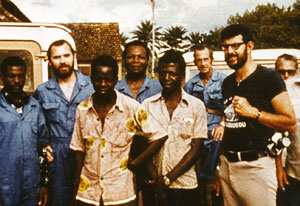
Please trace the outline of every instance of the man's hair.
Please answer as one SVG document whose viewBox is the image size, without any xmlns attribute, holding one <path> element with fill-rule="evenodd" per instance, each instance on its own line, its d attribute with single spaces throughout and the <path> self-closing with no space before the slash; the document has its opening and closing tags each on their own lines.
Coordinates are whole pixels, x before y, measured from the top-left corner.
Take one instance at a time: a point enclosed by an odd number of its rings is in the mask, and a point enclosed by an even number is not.
<svg viewBox="0 0 300 206">
<path fill-rule="evenodd" d="M 181 74 L 185 74 L 186 64 L 184 59 L 181 53 L 181 52 L 171 49 L 171 50 L 166 51 L 164 55 L 159 59 L 158 67 L 158 71 L 164 67 L 168 65 L 166 64 L 173 63 L 177 63 L 178 65 L 179 71 Z"/>
<path fill-rule="evenodd" d="M 279 62 L 281 59 L 285 60 L 289 60 L 294 62 L 295 64 L 295 70 L 299 69 L 298 68 L 298 66 L 297 57 L 289 54 L 284 53 L 284 54 L 281 55 L 277 57 L 277 59 L 275 63 L 275 70 L 278 70 Z"/>
<path fill-rule="evenodd" d="M 11 56 L 6 58 L 2 61 L 1 65 L 1 69 L 2 75 L 6 75 L 8 67 L 9 66 L 21 66 L 23 67 L 25 72 L 26 72 L 26 64 L 25 62 L 21 57 L 17 56 Z"/>
<path fill-rule="evenodd" d="M 209 56 L 211 59 L 212 61 L 213 59 L 213 51 L 208 45 L 204 44 L 195 44 L 197 45 L 193 46 L 192 50 L 194 53 L 194 58 L 195 56 L 195 51 L 197 50 L 202 51 L 200 50 L 208 49 L 209 51 Z"/>
<path fill-rule="evenodd" d="M 125 47 L 124 51 L 123 52 L 123 58 L 125 61 L 127 53 L 128 52 L 128 48 L 131 46 L 142 46 L 146 51 L 146 56 L 148 61 L 149 59 L 150 51 L 146 44 L 143 42 L 137 40 L 133 40 L 135 41 L 132 41 L 126 44 Z"/>
<path fill-rule="evenodd" d="M 238 35 L 242 35 L 244 43 L 248 43 L 250 41 L 254 41 L 252 36 L 252 32 L 249 27 L 246 26 L 242 24 L 234 24 L 226 27 L 221 33 L 221 42 L 223 42 L 223 41 L 234 37 Z"/>
<path fill-rule="evenodd" d="M 54 41 L 49 47 L 47 53 L 48 60 L 50 61 L 51 55 L 51 50 L 53 46 L 62 46 L 63 44 L 67 44 L 70 48 L 73 55 L 74 55 L 75 52 L 73 48 L 69 42 L 65 40 L 56 40 L 58 41 Z"/>
<path fill-rule="evenodd" d="M 117 79 L 118 77 L 118 66 L 117 62 L 112 56 L 108 55 L 100 55 L 93 59 L 92 63 L 91 64 L 91 75 L 92 77 L 95 73 L 98 66 L 106 66 L 112 68 L 114 77 Z"/>
</svg>

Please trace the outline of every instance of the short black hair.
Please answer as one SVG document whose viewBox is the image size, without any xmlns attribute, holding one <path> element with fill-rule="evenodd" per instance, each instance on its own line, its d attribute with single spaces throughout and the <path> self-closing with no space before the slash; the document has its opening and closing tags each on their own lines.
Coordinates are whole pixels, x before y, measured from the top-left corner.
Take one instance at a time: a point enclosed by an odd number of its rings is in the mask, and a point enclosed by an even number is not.
<svg viewBox="0 0 300 206">
<path fill-rule="evenodd" d="M 177 63 L 179 67 L 179 71 L 181 74 L 185 74 L 186 64 L 181 52 L 171 49 L 171 50 L 166 51 L 164 55 L 159 59 L 158 68 L 158 73 L 160 69 L 166 66 L 170 63 Z"/>
<path fill-rule="evenodd" d="M 277 59 L 275 63 L 275 70 L 278 70 L 279 62 L 281 59 L 285 60 L 289 60 L 294 62 L 295 64 L 295 70 L 299 69 L 298 68 L 298 64 L 297 57 L 289 54 L 284 53 L 284 54 L 281 55 L 277 57 Z"/>
<path fill-rule="evenodd" d="M 63 44 L 67 44 L 70 48 L 73 55 L 74 55 L 75 52 L 73 48 L 69 42 L 65 40 L 61 39 L 63 40 L 59 40 L 55 41 L 52 43 L 51 44 L 48 49 L 47 54 L 48 59 L 50 62 L 51 54 L 51 50 L 53 46 L 62 46 Z"/>
<path fill-rule="evenodd" d="M 108 55 L 100 55 L 93 59 L 92 63 L 91 64 L 91 77 L 94 74 L 98 66 L 105 66 L 109 67 L 113 69 L 113 74 L 116 79 L 118 79 L 118 66 L 117 62 L 112 56 Z"/>
<path fill-rule="evenodd" d="M 23 67 L 25 72 L 26 72 L 26 64 L 25 62 L 21 57 L 17 56 L 10 56 L 6 58 L 2 61 L 1 65 L 1 69 L 2 75 L 6 75 L 8 66 L 21 66 Z"/>
<path fill-rule="evenodd" d="M 221 33 L 221 42 L 225 41 L 226 40 L 234 37 L 238 35 L 242 35 L 244 43 L 248 43 L 250 41 L 254 41 L 253 39 L 252 32 L 250 28 L 242 24 L 232 24 L 234 25 L 230 25 L 223 29 Z"/>
<path fill-rule="evenodd" d="M 132 41 L 126 44 L 122 55 L 123 55 L 123 59 L 125 60 L 127 52 L 128 52 L 128 48 L 131 46 L 141 46 L 146 50 L 146 54 L 147 60 L 149 60 L 150 52 L 150 51 L 146 44 L 143 42 L 137 40 L 133 40 L 135 41 Z"/>
<path fill-rule="evenodd" d="M 209 56 L 212 60 L 213 58 L 213 51 L 208 45 L 204 44 L 197 44 L 192 47 L 192 51 L 194 52 L 194 57 L 195 55 L 195 51 L 197 50 L 202 51 L 200 50 L 208 49 L 209 51 Z"/>
</svg>

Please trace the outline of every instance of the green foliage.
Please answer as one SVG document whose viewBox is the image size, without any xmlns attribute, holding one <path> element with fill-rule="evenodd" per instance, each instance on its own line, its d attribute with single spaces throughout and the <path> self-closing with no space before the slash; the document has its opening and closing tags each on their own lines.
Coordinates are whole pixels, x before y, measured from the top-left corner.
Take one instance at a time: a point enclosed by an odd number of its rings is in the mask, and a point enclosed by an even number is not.
<svg viewBox="0 0 300 206">
<path fill-rule="evenodd" d="M 187 39 L 188 38 L 184 35 L 187 33 L 187 29 L 182 26 L 172 26 L 168 28 L 167 28 L 165 32 L 162 35 L 161 39 L 164 43 L 165 44 L 161 44 L 161 48 L 164 49 L 171 49 L 185 51 L 189 46 L 183 41 Z"/>
</svg>

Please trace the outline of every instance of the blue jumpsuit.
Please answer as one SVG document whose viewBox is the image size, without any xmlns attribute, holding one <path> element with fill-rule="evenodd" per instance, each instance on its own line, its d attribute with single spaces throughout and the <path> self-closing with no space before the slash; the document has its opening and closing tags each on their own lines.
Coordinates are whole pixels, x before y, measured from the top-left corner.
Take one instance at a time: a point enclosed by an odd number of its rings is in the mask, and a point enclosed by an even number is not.
<svg viewBox="0 0 300 206">
<path fill-rule="evenodd" d="M 226 74 L 213 70 L 212 75 L 204 88 L 204 86 L 200 78 L 199 74 L 196 75 L 185 84 L 183 88 L 186 92 L 202 100 L 207 108 L 215 110 L 223 111 L 222 92 L 222 85 L 223 81 L 226 77 Z M 217 164 L 220 151 L 220 141 L 216 142 L 213 140 L 211 135 L 212 129 L 219 125 L 219 124 L 223 116 L 207 113 L 208 139 L 204 141 L 204 146 L 206 150 L 205 159 L 200 172 L 200 176 L 210 180 L 213 176 L 215 171 L 216 164 Z"/>
<path fill-rule="evenodd" d="M 38 206 L 40 183 L 40 172 L 38 150 L 40 143 L 47 141 L 46 136 L 46 123 L 42 109 L 38 101 L 31 97 L 26 105 L 24 106 L 22 115 L 18 114 L 16 110 L 12 106 L 7 103 L 5 98 L 0 91 L 0 205 L 7 206 Z"/>
<path fill-rule="evenodd" d="M 54 161 L 49 164 L 50 168 L 51 202 L 53 206 L 69 206 L 72 198 L 74 179 L 74 160 L 69 147 L 75 121 L 75 115 L 78 104 L 88 98 L 94 91 L 89 76 L 84 75 L 80 72 L 76 71 L 77 78 L 70 101 L 67 100 L 60 87 L 55 76 L 48 81 L 38 86 L 33 96 L 40 101 L 45 115 L 50 137 L 50 143 L 53 149 L 53 153 Z"/>
</svg>

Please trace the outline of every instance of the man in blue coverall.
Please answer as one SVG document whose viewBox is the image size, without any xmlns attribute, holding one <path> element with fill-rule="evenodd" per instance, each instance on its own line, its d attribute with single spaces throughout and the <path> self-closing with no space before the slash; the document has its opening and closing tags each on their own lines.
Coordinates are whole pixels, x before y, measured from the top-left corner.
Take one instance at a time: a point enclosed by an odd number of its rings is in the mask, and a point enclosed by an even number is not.
<svg viewBox="0 0 300 206">
<path fill-rule="evenodd" d="M 150 52 L 147 46 L 143 42 L 137 41 L 133 41 L 126 44 L 123 54 L 123 59 L 125 66 L 127 70 L 127 74 L 124 78 L 117 82 L 115 89 L 124 94 L 136 100 L 141 103 L 147 98 L 152 96 L 160 92 L 162 88 L 158 80 L 151 78 L 146 75 L 146 70 L 148 65 L 149 57 Z M 137 183 L 137 194 L 141 189 L 143 198 L 143 206 L 152 206 L 154 197 L 154 192 L 150 185 L 146 184 L 144 180 L 149 179 L 147 170 L 146 172 L 145 166 L 142 166 L 140 170 L 136 171 Z M 144 142 L 147 142 L 147 140 L 140 137 L 136 137 L 132 147 L 133 156 L 136 156 L 146 149 L 143 145 L 145 146 Z"/>
<path fill-rule="evenodd" d="M 212 69 L 213 57 L 213 51 L 206 45 L 197 45 L 194 49 L 194 64 L 198 67 L 199 73 L 192 78 L 184 85 L 183 89 L 188 93 L 200 99 L 204 102 L 206 108 L 207 114 L 208 140 L 204 140 L 204 145 L 205 151 L 201 160 L 201 168 L 198 172 L 199 180 L 199 186 L 201 190 L 203 204 L 206 205 L 206 196 L 206 186 L 208 181 L 212 179 L 215 172 L 216 165 L 220 154 L 220 141 L 223 135 L 224 130 L 224 126 L 222 122 L 223 111 L 222 94 L 222 83 L 226 76 L 226 74 L 217 71 Z"/>
<path fill-rule="evenodd" d="M 40 183 L 40 176 L 39 157 L 38 152 L 41 148 L 42 143 L 47 141 L 46 136 L 46 121 L 41 107 L 38 101 L 26 94 L 23 90 L 25 84 L 26 72 L 26 64 L 20 57 L 12 56 L 5 59 L 1 65 L 2 78 L 4 86 L 0 93 L 0 169 L 0 206 L 37 206 L 39 201 Z M 43 196 L 40 205 L 45 205 L 47 197 Z"/>
<path fill-rule="evenodd" d="M 52 68 L 55 75 L 48 81 L 38 86 L 33 96 L 40 101 L 46 118 L 50 139 L 50 145 L 46 148 L 52 155 L 47 154 L 50 167 L 51 202 L 53 206 L 67 206 L 71 204 L 74 178 L 74 158 L 69 147 L 74 126 L 76 109 L 78 104 L 88 98 L 94 91 L 89 77 L 74 69 L 74 65 L 75 53 L 71 45 L 66 40 L 60 40 L 51 44 L 48 50 L 48 56 L 49 64 Z"/>
</svg>

